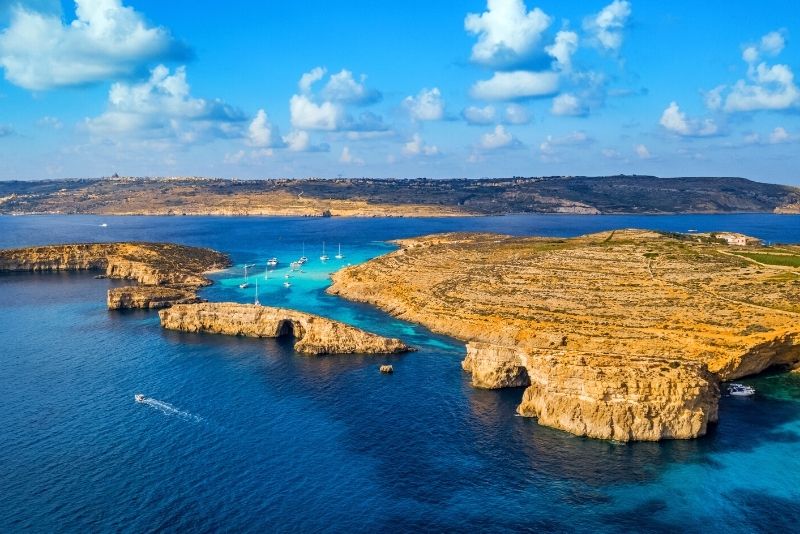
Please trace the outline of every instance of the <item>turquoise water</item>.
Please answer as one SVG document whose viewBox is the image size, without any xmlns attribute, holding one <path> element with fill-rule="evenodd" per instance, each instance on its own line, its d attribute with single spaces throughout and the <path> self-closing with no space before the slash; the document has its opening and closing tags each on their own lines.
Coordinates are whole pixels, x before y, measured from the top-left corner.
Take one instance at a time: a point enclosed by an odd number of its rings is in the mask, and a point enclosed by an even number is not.
<svg viewBox="0 0 800 534">
<path fill-rule="evenodd" d="M 392 249 L 386 240 L 438 231 L 460 230 L 568 236 L 607 228 L 642 227 L 669 230 L 736 230 L 773 241 L 800 242 L 800 217 L 757 215 L 720 216 L 523 216 L 471 219 L 347 219 L 95 217 L 0 217 L 0 247 L 76 241 L 163 240 L 213 247 L 233 255 L 235 267 L 213 275 L 217 283 L 203 291 L 210 300 L 252 301 L 255 289 L 240 290 L 243 264 L 257 262 L 261 303 L 309 310 L 410 341 L 421 351 L 402 356 L 310 358 L 294 355 L 289 341 L 243 339 L 162 331 L 154 312 L 109 312 L 104 307 L 105 290 L 121 282 L 94 279 L 88 274 L 5 274 L 0 284 L 0 531 L 177 530 L 291 531 L 540 530 L 555 532 L 699 531 L 714 527 L 733 532 L 795 531 L 800 512 L 800 375 L 767 375 L 748 380 L 760 393 L 753 399 L 722 398 L 720 424 L 701 440 L 622 445 L 578 438 L 513 415 L 522 390 L 482 391 L 472 389 L 459 365 L 464 350 L 460 344 L 367 307 L 324 294 L 328 274 L 344 264 L 360 262 Z M 283 287 L 285 266 L 299 255 L 304 241 L 310 262 Z M 264 261 L 274 255 L 284 262 L 264 280 Z M 159 401 L 142 405 L 132 401 L 136 391 Z M 395 375 L 379 375 L 378 363 L 393 363 Z M 318 261 L 324 239 L 331 261 Z M 334 260 L 339 241 L 346 259 Z"/>
</svg>

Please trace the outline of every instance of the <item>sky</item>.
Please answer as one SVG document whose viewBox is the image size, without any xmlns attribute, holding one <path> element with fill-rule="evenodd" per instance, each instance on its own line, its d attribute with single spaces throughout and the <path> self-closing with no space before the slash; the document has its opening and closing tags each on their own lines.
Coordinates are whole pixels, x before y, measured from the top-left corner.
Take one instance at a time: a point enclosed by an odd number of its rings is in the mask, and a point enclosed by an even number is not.
<svg viewBox="0 0 800 534">
<path fill-rule="evenodd" d="M 0 180 L 111 176 L 195 176 L 237 178 L 373 177 L 428 178 L 640 174 L 667 176 L 741 176 L 760 181 L 800 185 L 800 89 L 793 75 L 800 65 L 800 2 L 781 0 L 742 1 L 562 0 L 323 1 L 199 2 L 192 0 L 0 0 Z"/>
</svg>

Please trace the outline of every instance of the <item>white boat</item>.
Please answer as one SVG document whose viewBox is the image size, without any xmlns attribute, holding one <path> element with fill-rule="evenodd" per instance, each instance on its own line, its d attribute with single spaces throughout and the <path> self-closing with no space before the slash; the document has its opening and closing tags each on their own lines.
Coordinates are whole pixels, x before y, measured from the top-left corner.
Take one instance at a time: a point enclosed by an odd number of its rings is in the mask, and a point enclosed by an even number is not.
<svg viewBox="0 0 800 534">
<path fill-rule="evenodd" d="M 730 383 L 727 390 L 730 396 L 739 396 L 743 397 L 755 395 L 756 391 L 753 387 L 742 384 L 736 383 Z"/>
<path fill-rule="evenodd" d="M 134 397 L 135 401 L 140 403 L 145 402 L 146 398 L 143 394 L 135 394 Z"/>
<path fill-rule="evenodd" d="M 104 227 L 102 228 L 108 227 L 108 224 L 107 223 L 104 223 L 100 224 L 100 227 Z"/>
<path fill-rule="evenodd" d="M 304 243 L 303 241 L 302 248 L 302 253 L 301 257 L 297 260 L 301 265 L 306 263 L 308 262 L 308 258 L 305 256 L 305 252 Z"/>
<path fill-rule="evenodd" d="M 322 255 L 320 256 L 320 260 L 324 262 L 325 261 L 329 260 L 329 256 L 325 253 L 325 242 L 323 241 L 322 251 Z"/>
<path fill-rule="evenodd" d="M 301 268 L 302 264 L 300 261 L 295 261 L 290 263 L 290 268 L 293 270 L 298 270 Z"/>
<path fill-rule="evenodd" d="M 255 288 L 255 294 L 254 305 L 259 306 L 260 306 L 259 295 L 258 283 L 258 279 L 256 277 Z"/>
<path fill-rule="evenodd" d="M 276 257 L 272 257 L 267 261 L 267 265 L 273 267 L 278 265 L 278 260 Z"/>
<path fill-rule="evenodd" d="M 341 245 L 339 242 L 338 248 L 338 252 L 335 256 L 336 259 L 343 259 L 344 257 L 342 254 L 341 249 Z"/>
<path fill-rule="evenodd" d="M 288 280 L 283 283 L 284 288 L 285 287 L 288 288 L 292 285 L 291 284 Z"/>
<path fill-rule="evenodd" d="M 248 281 L 248 268 L 252 266 L 245 264 L 244 269 L 244 279 L 245 279 L 243 283 L 239 284 L 239 287 L 243 289 L 250 287 L 250 285 Z"/>
</svg>

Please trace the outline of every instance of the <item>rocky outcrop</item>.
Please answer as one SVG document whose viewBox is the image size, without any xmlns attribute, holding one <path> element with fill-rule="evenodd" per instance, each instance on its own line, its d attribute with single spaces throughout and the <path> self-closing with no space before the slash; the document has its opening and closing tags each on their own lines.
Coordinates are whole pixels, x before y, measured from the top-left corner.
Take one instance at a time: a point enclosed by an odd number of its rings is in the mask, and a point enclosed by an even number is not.
<svg viewBox="0 0 800 534">
<path fill-rule="evenodd" d="M 196 294 L 195 289 L 189 288 L 185 289 L 162 286 L 129 286 L 125 287 L 108 289 L 107 303 L 108 309 L 159 309 L 178 304 L 184 304 L 197 303 L 202 301 Z"/>
<path fill-rule="evenodd" d="M 517 412 L 521 415 L 537 418 L 539 424 L 567 431 L 577 435 L 618 441 L 676 439 L 696 438 L 705 434 L 709 424 L 718 421 L 719 380 L 702 363 L 653 358 L 625 358 L 589 355 L 543 354 L 527 354 L 526 368 L 531 384 L 525 391 Z"/>
<path fill-rule="evenodd" d="M 294 348 L 297 352 L 316 355 L 329 354 L 382 354 L 406 352 L 412 349 L 398 339 L 382 337 L 343 323 L 312 314 L 287 309 L 236 303 L 202 303 L 198 304 L 180 304 L 159 312 L 161 324 L 164 328 L 189 332 L 199 332 L 263 338 L 275 338 L 290 334 L 296 341 Z"/>
<path fill-rule="evenodd" d="M 519 387 L 530 383 L 519 413 L 539 418 L 540 423 L 583 435 L 621 440 L 645 440 L 699 436 L 716 417 L 716 390 L 710 383 L 754 374 L 775 366 L 794 368 L 800 365 L 800 271 L 794 268 L 754 262 L 736 255 L 741 248 L 730 246 L 710 234 L 668 234 L 639 230 L 618 230 L 569 239 L 523 238 L 490 234 L 443 234 L 398 241 L 399 251 L 335 272 L 329 292 L 357 301 L 368 302 L 396 316 L 468 342 L 463 368 L 472 374 L 473 386 L 484 388 Z M 800 247 L 784 246 L 759 252 L 800 258 Z"/>
<path fill-rule="evenodd" d="M 466 345 L 466 357 L 462 363 L 462 368 L 471 374 L 473 386 L 486 389 L 494 389 L 529 386 L 530 382 L 527 370 L 525 366 L 526 357 L 518 348 L 501 346 L 488 343 L 471 342 Z"/>
<path fill-rule="evenodd" d="M 165 243 L 90 243 L 86 244 L 69 244 L 0 250 L 0 271 L 27 271 L 31 272 L 54 271 L 102 271 L 107 278 L 134 280 L 142 285 L 108 290 L 107 301 L 110 309 L 132 308 L 160 308 L 176 303 L 197 302 L 196 290 L 211 283 L 202 273 L 229 265 L 229 257 L 213 250 Z"/>
</svg>

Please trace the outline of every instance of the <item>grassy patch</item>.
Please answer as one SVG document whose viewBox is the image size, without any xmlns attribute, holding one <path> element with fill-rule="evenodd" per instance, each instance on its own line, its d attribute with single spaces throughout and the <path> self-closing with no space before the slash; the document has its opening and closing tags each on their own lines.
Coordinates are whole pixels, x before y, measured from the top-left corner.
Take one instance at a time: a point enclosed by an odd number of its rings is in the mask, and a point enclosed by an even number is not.
<svg viewBox="0 0 800 534">
<path fill-rule="evenodd" d="M 735 254 L 755 261 L 767 265 L 785 266 L 794 267 L 800 267 L 800 256 L 795 255 L 760 253 L 735 252 Z"/>
</svg>

